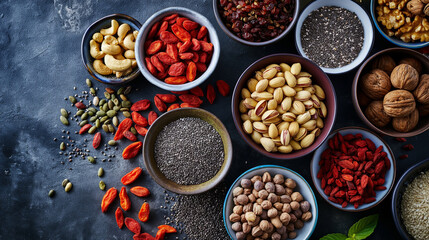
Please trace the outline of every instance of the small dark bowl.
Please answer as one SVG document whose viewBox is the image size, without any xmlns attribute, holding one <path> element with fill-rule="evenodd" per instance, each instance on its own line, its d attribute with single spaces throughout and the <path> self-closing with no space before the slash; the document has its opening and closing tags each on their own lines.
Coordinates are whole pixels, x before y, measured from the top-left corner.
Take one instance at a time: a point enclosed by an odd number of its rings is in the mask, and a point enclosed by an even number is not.
<svg viewBox="0 0 429 240">
<path fill-rule="evenodd" d="M 275 54 L 264 57 L 251 64 L 242 74 L 239 78 L 233 92 L 232 101 L 232 112 L 233 118 L 236 128 L 240 135 L 253 149 L 266 156 L 272 158 L 285 160 L 298 158 L 309 154 L 322 144 L 329 134 L 333 126 L 336 115 L 336 97 L 335 90 L 328 76 L 323 71 L 323 70 L 310 60 L 294 54 L 281 53 L 279 54 Z M 309 72 L 312 76 L 312 81 L 322 87 L 325 93 L 326 97 L 324 101 L 328 111 L 328 115 L 324 122 L 324 127 L 319 135 L 311 146 L 307 148 L 298 151 L 294 151 L 286 154 L 280 153 L 267 152 L 262 146 L 254 142 L 249 135 L 244 132 L 242 125 L 241 114 L 239 110 L 239 105 L 241 98 L 241 90 L 249 79 L 253 76 L 255 72 L 273 63 L 281 63 L 283 62 L 289 64 L 300 63 L 303 71 Z"/>
<path fill-rule="evenodd" d="M 216 186 L 226 175 L 232 162 L 232 155 L 233 153 L 231 140 L 228 131 L 220 120 L 213 114 L 205 110 L 198 108 L 179 108 L 163 114 L 151 125 L 145 137 L 143 145 L 143 158 L 144 164 L 148 172 L 155 181 L 157 183 L 164 188 L 175 193 L 186 195 L 198 194 L 209 190 Z M 207 122 L 214 127 L 222 139 L 225 156 L 223 164 L 215 176 L 207 182 L 195 185 L 180 185 L 166 178 L 164 174 L 160 170 L 157 165 L 154 156 L 154 147 L 158 135 L 166 125 L 176 120 L 185 117 L 192 117 L 199 118 Z"/>
<path fill-rule="evenodd" d="M 221 16 L 220 16 L 218 4 L 219 0 L 213 0 L 213 8 L 214 14 L 219 25 L 224 32 L 231 38 L 243 44 L 245 44 L 251 46 L 264 46 L 278 41 L 286 36 L 292 29 L 296 23 L 298 19 L 298 17 L 300 6 L 300 0 L 295 0 L 295 6 L 293 16 L 293 20 L 288 26 L 281 34 L 274 38 L 273 39 L 262 42 L 256 42 L 248 41 L 238 37 L 227 28 L 223 21 Z"/>
<path fill-rule="evenodd" d="M 408 169 L 401 177 L 395 187 L 393 192 L 391 208 L 394 221 L 397 229 L 403 239 L 413 240 L 414 239 L 407 231 L 401 220 L 401 211 L 400 209 L 401 205 L 402 197 L 408 184 L 412 182 L 417 175 L 421 172 L 428 171 L 429 169 L 429 159 L 426 159 L 416 164 Z"/>
<path fill-rule="evenodd" d="M 354 104 L 355 109 L 362 121 L 364 121 L 366 125 L 375 131 L 379 133 L 394 137 L 412 137 L 424 132 L 429 129 L 429 116 L 420 117 L 418 124 L 412 131 L 405 133 L 399 132 L 393 129 L 393 127 L 389 124 L 383 128 L 379 128 L 372 124 L 366 117 L 364 113 L 365 109 L 362 109 L 358 101 L 357 95 L 357 91 L 359 86 L 359 81 L 361 76 L 370 71 L 371 65 L 372 60 L 382 55 L 387 54 L 393 57 L 396 62 L 400 59 L 407 57 L 411 57 L 416 59 L 420 61 L 422 65 L 422 74 L 424 73 L 429 74 L 429 59 L 424 55 L 414 50 L 403 48 L 389 48 L 381 51 L 373 55 L 366 60 L 357 71 L 353 81 L 352 90 L 353 106 Z"/>
<path fill-rule="evenodd" d="M 92 38 L 93 34 L 100 31 L 101 29 L 111 27 L 111 20 L 115 19 L 119 24 L 126 23 L 130 25 L 132 31 L 141 29 L 141 24 L 135 19 L 127 15 L 123 14 L 112 14 L 97 20 L 88 27 L 83 36 L 81 44 L 81 54 L 83 63 L 85 67 L 93 78 L 103 83 L 114 84 L 122 84 L 133 80 L 140 75 L 140 71 L 138 67 L 135 68 L 132 73 L 122 77 L 118 78 L 113 74 L 106 76 L 100 74 L 95 71 L 93 67 L 93 62 L 94 60 L 90 54 L 90 50 L 89 43 Z"/>
</svg>

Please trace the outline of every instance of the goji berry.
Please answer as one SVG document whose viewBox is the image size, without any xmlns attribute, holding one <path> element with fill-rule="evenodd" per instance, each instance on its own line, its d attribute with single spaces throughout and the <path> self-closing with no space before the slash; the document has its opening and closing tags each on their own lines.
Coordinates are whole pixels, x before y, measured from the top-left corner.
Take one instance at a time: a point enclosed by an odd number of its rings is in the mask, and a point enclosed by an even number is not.
<svg viewBox="0 0 429 240">
<path fill-rule="evenodd" d="M 181 107 L 180 106 L 178 103 L 176 103 L 171 105 L 167 108 L 167 112 Z"/>
<path fill-rule="evenodd" d="M 163 21 L 161 24 L 161 25 L 158 32 L 157 32 L 156 36 L 160 36 L 160 33 L 167 30 L 169 26 L 169 25 L 168 21 Z"/>
<path fill-rule="evenodd" d="M 189 40 L 191 40 L 191 36 L 189 32 L 188 32 L 181 26 L 177 24 L 173 24 L 171 27 L 172 32 L 183 42 L 185 42 Z"/>
<path fill-rule="evenodd" d="M 227 96 L 230 90 L 230 86 L 223 80 L 217 80 L 216 83 L 219 93 L 223 96 Z"/>
<path fill-rule="evenodd" d="M 212 52 L 213 50 L 213 44 L 211 43 L 209 43 L 205 41 L 200 41 L 201 49 L 202 51 L 207 52 Z"/>
<path fill-rule="evenodd" d="M 171 65 L 177 62 L 178 60 L 171 57 L 165 52 L 160 52 L 156 55 L 161 62 L 167 65 Z"/>
<path fill-rule="evenodd" d="M 121 183 L 124 185 L 128 185 L 135 181 L 141 174 L 142 173 L 142 169 L 139 167 L 137 167 L 131 171 L 123 176 L 121 179 Z"/>
<path fill-rule="evenodd" d="M 115 142 L 116 141 L 119 140 L 123 138 L 123 133 L 131 128 L 133 122 L 132 121 L 130 118 L 125 118 L 119 125 L 114 137 Z"/>
<path fill-rule="evenodd" d="M 160 40 L 156 40 L 152 42 L 147 49 L 146 52 L 148 55 L 152 55 L 158 52 L 163 46 L 163 42 Z"/>
<path fill-rule="evenodd" d="M 128 229 L 132 232 L 136 234 L 139 234 L 141 231 L 141 227 L 139 223 L 134 219 L 129 217 L 125 218 L 125 224 Z"/>
<path fill-rule="evenodd" d="M 205 72 L 207 70 L 207 66 L 203 63 L 200 62 L 196 63 L 196 64 L 198 72 Z"/>
<path fill-rule="evenodd" d="M 366 187 L 368 183 L 368 176 L 366 175 L 362 175 L 361 180 L 361 186 L 363 189 L 366 188 Z"/>
<path fill-rule="evenodd" d="M 402 148 L 405 150 L 410 151 L 414 149 L 414 146 L 411 144 L 405 144 L 407 145 L 403 145 Z"/>
<path fill-rule="evenodd" d="M 194 29 L 198 28 L 199 24 L 190 20 L 184 20 L 182 24 L 184 29 L 186 29 L 188 31 L 194 30 Z"/>
<path fill-rule="evenodd" d="M 158 117 L 157 113 L 153 111 L 151 111 L 150 113 L 149 111 L 148 117 L 149 125 L 152 125 L 153 123 Z"/>
<path fill-rule="evenodd" d="M 161 62 L 156 55 L 152 55 L 154 56 L 150 56 L 152 57 L 150 58 L 151 62 L 156 69 L 160 72 L 165 72 L 165 68 L 163 64 Z"/>
<path fill-rule="evenodd" d="M 136 186 L 132 188 L 131 187 L 130 192 L 139 197 L 145 197 L 150 195 L 150 191 L 146 188 L 141 186 Z"/>
<path fill-rule="evenodd" d="M 162 19 L 162 21 L 168 21 L 176 18 L 177 16 L 178 18 L 178 14 L 172 14 L 168 16 L 167 16 Z"/>
<path fill-rule="evenodd" d="M 198 86 L 196 87 L 195 87 L 190 90 L 191 94 L 192 94 L 199 97 L 203 97 L 204 95 L 203 90 Z"/>
<path fill-rule="evenodd" d="M 147 233 L 138 233 L 140 234 L 136 234 L 133 236 L 133 240 L 157 240 L 154 237 Z"/>
<path fill-rule="evenodd" d="M 186 79 L 189 81 L 194 81 L 196 77 L 197 72 L 197 68 L 195 63 L 191 61 L 190 63 L 189 61 L 186 71 Z"/>
<path fill-rule="evenodd" d="M 199 61 L 199 54 L 195 52 L 193 52 L 193 56 L 191 60 L 191 61 L 195 63 Z"/>
<path fill-rule="evenodd" d="M 158 28 L 160 24 L 160 22 L 156 22 L 151 28 L 148 34 L 147 39 L 153 39 L 151 38 L 155 37 L 156 33 L 158 32 Z"/>
<path fill-rule="evenodd" d="M 157 95 L 156 97 L 155 95 L 154 100 L 155 105 L 160 112 L 165 112 L 167 109 L 166 105 Z"/>
<path fill-rule="evenodd" d="M 396 137 L 395 140 L 399 142 L 406 142 L 407 141 L 406 138 L 400 137 Z"/>
<path fill-rule="evenodd" d="M 199 30 L 198 34 L 197 35 L 197 39 L 199 39 L 199 40 L 205 37 L 208 31 L 206 27 L 204 26 L 202 26 Z"/>
<path fill-rule="evenodd" d="M 142 143 L 143 142 L 140 141 L 132 143 L 125 148 L 122 153 L 123 158 L 125 159 L 129 159 L 135 157 L 140 151 L 142 147 Z"/>
<path fill-rule="evenodd" d="M 119 228 L 122 229 L 122 228 L 124 224 L 124 216 L 122 211 L 119 206 L 115 212 L 115 216 L 116 222 Z"/>
<path fill-rule="evenodd" d="M 82 127 L 81 128 L 79 132 L 79 134 L 83 134 L 87 132 L 92 126 L 91 124 L 86 124 Z"/>
<path fill-rule="evenodd" d="M 81 102 L 76 102 L 75 105 L 78 109 L 85 109 L 86 107 L 86 105 Z"/>
<path fill-rule="evenodd" d="M 201 52 L 200 55 L 200 61 L 199 59 L 200 63 L 206 63 L 207 61 L 208 54 L 205 52 Z"/>
<path fill-rule="evenodd" d="M 179 40 L 173 33 L 166 31 L 162 31 L 160 34 L 160 40 L 164 42 L 166 44 L 174 44 L 178 42 Z"/>
<path fill-rule="evenodd" d="M 98 132 L 94 135 L 93 142 L 93 148 L 96 149 L 98 148 L 101 142 L 101 134 L 102 133 Z"/>
<path fill-rule="evenodd" d="M 146 135 L 148 130 L 145 128 L 138 125 L 135 125 L 135 128 L 138 133 L 142 136 L 145 136 Z"/>
<path fill-rule="evenodd" d="M 179 95 L 187 94 L 189 92 L 186 90 L 182 91 L 171 91 L 171 93 Z"/>
<path fill-rule="evenodd" d="M 182 103 L 181 105 L 180 103 L 180 108 L 188 108 L 186 107 L 191 108 L 198 108 L 199 106 L 194 105 L 187 103 Z"/>
<path fill-rule="evenodd" d="M 207 100 L 211 103 L 209 104 L 213 104 L 214 101 L 216 96 L 214 88 L 210 83 L 208 86 L 207 84 L 207 91 L 206 96 Z"/>
<path fill-rule="evenodd" d="M 179 49 L 179 53 L 184 53 L 188 51 L 188 50 L 192 45 L 192 44 L 191 40 L 189 40 L 185 42 L 184 41 L 183 45 L 181 45 Z"/>
<path fill-rule="evenodd" d="M 183 52 L 185 53 L 179 53 L 179 58 L 183 60 L 191 60 L 193 57 L 193 53 L 187 52 Z"/>
<path fill-rule="evenodd" d="M 184 17 L 180 17 L 176 20 L 176 24 L 183 27 L 183 23 L 185 20 L 189 20 L 188 19 Z"/>
<path fill-rule="evenodd" d="M 400 159 L 404 159 L 408 158 L 408 154 L 404 154 L 399 157 Z"/>
<path fill-rule="evenodd" d="M 192 41 L 192 45 L 191 50 L 196 52 L 200 50 L 201 46 L 199 41 L 195 38 L 192 38 L 191 43 Z"/>
<path fill-rule="evenodd" d="M 101 208 L 102 212 L 106 212 L 111 204 L 115 199 L 117 195 L 117 189 L 113 187 L 106 192 L 102 199 L 101 204 Z"/>
<path fill-rule="evenodd" d="M 136 102 L 132 105 L 130 110 L 133 111 L 142 111 L 147 110 L 150 106 L 150 101 L 146 99 L 142 99 L 144 100 L 140 100 Z"/>
<path fill-rule="evenodd" d="M 128 131 L 126 131 L 123 133 L 124 137 L 131 141 L 135 142 L 136 140 L 137 142 L 137 137 L 130 131 L 126 130 Z"/>
<path fill-rule="evenodd" d="M 137 112 L 132 112 L 131 114 L 133 122 L 138 125 L 144 127 L 148 126 L 148 120 L 143 116 Z"/>
<path fill-rule="evenodd" d="M 184 74 L 186 69 L 186 65 L 182 62 L 178 62 L 176 63 L 175 63 L 170 66 L 168 71 L 168 75 L 173 76 L 180 76 Z"/>
<path fill-rule="evenodd" d="M 165 83 L 170 84 L 174 84 L 174 85 L 186 83 L 187 81 L 186 77 L 184 76 L 178 76 L 176 77 L 167 77 L 164 81 Z"/>
<path fill-rule="evenodd" d="M 180 94 L 179 99 L 185 103 L 188 103 L 194 106 L 198 106 L 202 104 L 203 101 L 198 97 L 194 95 L 190 94 L 183 94 L 185 95 L 181 95 Z"/>
<path fill-rule="evenodd" d="M 166 233 L 176 233 L 177 231 L 174 227 L 167 225 L 161 225 L 156 228 L 161 229 L 162 229 L 166 230 Z"/>
<path fill-rule="evenodd" d="M 126 188 L 124 187 L 122 187 L 120 192 L 119 195 L 120 201 L 120 205 L 124 211 L 128 211 L 131 207 L 131 202 L 126 192 Z"/>
<path fill-rule="evenodd" d="M 172 58 L 177 61 L 178 61 L 178 50 L 176 45 L 174 44 L 167 44 L 166 51 L 167 54 Z"/>
<path fill-rule="evenodd" d="M 177 99 L 177 97 L 175 95 L 171 94 L 156 94 L 156 96 L 164 102 L 167 103 L 172 103 L 176 101 Z"/>
<path fill-rule="evenodd" d="M 144 222 L 148 221 L 150 212 L 150 208 L 149 203 L 145 202 L 141 207 L 139 212 L 138 217 L 140 220 L 140 221 Z"/>
<path fill-rule="evenodd" d="M 145 57 L 146 66 L 151 74 L 156 74 L 157 72 L 156 68 L 155 68 L 151 62 L 149 57 Z"/>
<path fill-rule="evenodd" d="M 164 240 L 166 232 L 166 231 L 165 229 L 162 229 L 158 230 L 158 231 L 155 238 L 157 240 Z"/>
</svg>

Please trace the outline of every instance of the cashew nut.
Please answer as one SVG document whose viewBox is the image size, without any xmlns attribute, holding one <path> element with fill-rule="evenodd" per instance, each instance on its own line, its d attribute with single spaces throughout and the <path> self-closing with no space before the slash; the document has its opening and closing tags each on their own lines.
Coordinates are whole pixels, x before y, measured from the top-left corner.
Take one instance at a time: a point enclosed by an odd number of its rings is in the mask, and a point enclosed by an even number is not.
<svg viewBox="0 0 429 240">
<path fill-rule="evenodd" d="M 98 43 L 94 40 L 90 40 L 90 55 L 95 59 L 102 59 L 105 55 L 105 53 L 101 51 L 100 50 L 100 44 Z"/>
<path fill-rule="evenodd" d="M 94 33 L 92 37 L 92 39 L 99 43 L 101 43 L 103 40 L 103 35 L 101 33 L 97 32 L 98 33 Z"/>
<path fill-rule="evenodd" d="M 117 71 L 124 71 L 132 66 L 132 61 L 129 59 L 119 60 L 114 58 L 114 56 L 107 54 L 106 54 L 104 58 L 105 65 L 112 70 Z"/>
<path fill-rule="evenodd" d="M 101 49 L 104 53 L 112 55 L 115 55 L 121 53 L 121 48 L 118 44 L 118 40 L 114 37 L 110 35 L 108 37 L 107 35 L 101 45 Z"/>
<path fill-rule="evenodd" d="M 126 58 L 133 59 L 135 58 L 135 52 L 132 50 L 129 50 L 125 51 L 124 55 Z"/>
<path fill-rule="evenodd" d="M 132 68 L 133 68 L 137 67 L 137 63 L 136 59 L 131 59 L 132 63 Z"/>
<path fill-rule="evenodd" d="M 123 60 L 126 58 L 121 54 L 123 53 L 120 53 L 116 55 L 113 55 L 115 59 L 119 60 Z"/>
<path fill-rule="evenodd" d="M 124 23 L 125 24 L 121 24 L 118 29 L 117 33 L 118 37 L 118 41 L 121 42 L 125 38 L 127 33 L 131 30 L 130 26 L 128 24 Z"/>
<path fill-rule="evenodd" d="M 139 32 L 140 31 L 135 30 L 134 32 L 133 30 L 133 35 L 136 40 Z"/>
<path fill-rule="evenodd" d="M 131 33 L 127 35 L 124 40 L 123 44 L 125 48 L 130 50 L 134 50 L 135 43 L 135 39 L 133 34 Z"/>
<path fill-rule="evenodd" d="M 105 36 L 108 35 L 112 35 L 116 34 L 117 30 L 118 30 L 119 24 L 116 20 L 112 19 L 114 20 L 111 20 L 111 27 L 110 27 L 106 29 L 101 29 L 100 32 L 102 34 Z"/>
<path fill-rule="evenodd" d="M 93 63 L 93 67 L 96 72 L 102 75 L 108 75 L 112 74 L 112 70 L 105 65 L 101 60 L 95 60 Z"/>
</svg>

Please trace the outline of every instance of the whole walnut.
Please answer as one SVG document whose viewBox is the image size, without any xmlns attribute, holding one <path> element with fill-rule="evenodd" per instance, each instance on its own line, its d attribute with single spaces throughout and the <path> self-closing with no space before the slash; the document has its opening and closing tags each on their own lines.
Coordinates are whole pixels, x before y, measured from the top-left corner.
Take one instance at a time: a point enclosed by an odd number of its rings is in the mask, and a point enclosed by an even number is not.
<svg viewBox="0 0 429 240">
<path fill-rule="evenodd" d="M 420 61 L 416 59 L 411 57 L 406 57 L 408 58 L 401 59 L 399 63 L 400 64 L 407 64 L 411 66 L 416 69 L 419 75 L 421 74 L 422 70 L 422 65 Z"/>
<path fill-rule="evenodd" d="M 423 104 L 429 104 L 429 74 L 424 74 L 420 77 L 420 81 L 413 93 L 417 101 Z"/>
<path fill-rule="evenodd" d="M 415 109 L 410 115 L 403 117 L 397 118 L 393 118 L 392 123 L 393 128 L 397 131 L 400 132 L 408 132 L 412 130 L 417 124 L 419 120 L 419 113 L 417 109 Z"/>
<path fill-rule="evenodd" d="M 364 93 L 369 97 L 374 100 L 379 100 L 381 99 L 390 91 L 391 87 L 391 82 L 389 77 L 387 73 L 382 70 L 378 69 L 373 69 L 368 73 L 363 76 L 361 82 L 361 86 Z"/>
<path fill-rule="evenodd" d="M 372 99 L 371 99 L 364 93 L 359 89 L 357 91 L 357 96 L 358 102 L 361 107 L 365 107 L 369 105 L 371 103 Z"/>
<path fill-rule="evenodd" d="M 379 69 L 385 71 L 389 75 L 396 66 L 396 64 L 394 60 L 391 56 L 385 54 L 383 55 L 382 55 L 373 60 L 372 65 L 372 69 Z"/>
<path fill-rule="evenodd" d="M 419 80 L 419 76 L 417 70 L 410 65 L 408 64 L 401 64 L 394 68 L 391 74 L 390 79 L 392 84 L 395 88 L 407 90 L 411 91 L 415 89 L 418 84 Z"/>
<path fill-rule="evenodd" d="M 418 104 L 418 108 L 419 114 L 421 117 L 428 116 L 429 114 L 429 104 L 425 105 L 420 104 L 419 106 Z"/>
<path fill-rule="evenodd" d="M 424 6 L 424 4 L 419 0 L 412 0 L 407 3 L 407 9 L 414 15 L 418 15 L 422 14 Z"/>
<path fill-rule="evenodd" d="M 385 126 L 390 122 L 391 118 L 384 112 L 383 107 L 383 102 L 381 101 L 372 101 L 365 110 L 365 115 L 369 121 L 377 127 L 381 128 Z"/>
<path fill-rule="evenodd" d="M 395 90 L 390 92 L 384 97 L 383 102 L 383 107 L 384 111 L 388 116 L 393 117 L 403 117 L 408 115 L 415 110 L 416 104 L 413 96 L 409 91 L 403 90 Z"/>
</svg>

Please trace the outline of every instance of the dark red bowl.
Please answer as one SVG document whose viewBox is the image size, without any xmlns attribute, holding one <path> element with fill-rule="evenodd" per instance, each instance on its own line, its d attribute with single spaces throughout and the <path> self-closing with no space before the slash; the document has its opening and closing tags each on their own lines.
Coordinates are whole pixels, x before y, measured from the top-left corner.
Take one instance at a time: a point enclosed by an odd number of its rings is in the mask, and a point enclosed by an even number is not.
<svg viewBox="0 0 429 240">
<path fill-rule="evenodd" d="M 232 113 L 235 126 L 241 136 L 251 147 L 267 157 L 285 160 L 298 158 L 309 154 L 322 144 L 332 130 L 336 115 L 336 96 L 334 88 L 328 76 L 312 61 L 297 55 L 285 53 L 280 53 L 264 57 L 251 64 L 242 74 L 239 78 L 234 89 L 232 100 Z M 322 130 L 320 135 L 316 138 L 314 143 L 309 147 L 298 151 L 294 151 L 290 153 L 278 153 L 268 152 L 260 145 L 256 143 L 251 139 L 250 135 L 246 134 L 242 128 L 241 114 L 239 110 L 239 104 L 241 100 L 241 90 L 245 85 L 248 79 L 252 78 L 255 72 L 271 64 L 275 63 L 279 64 L 283 62 L 289 64 L 300 63 L 303 71 L 310 73 L 312 76 L 312 81 L 322 87 L 325 92 L 326 97 L 324 102 L 328 110 L 328 114 L 324 122 L 324 128 Z"/>
</svg>

